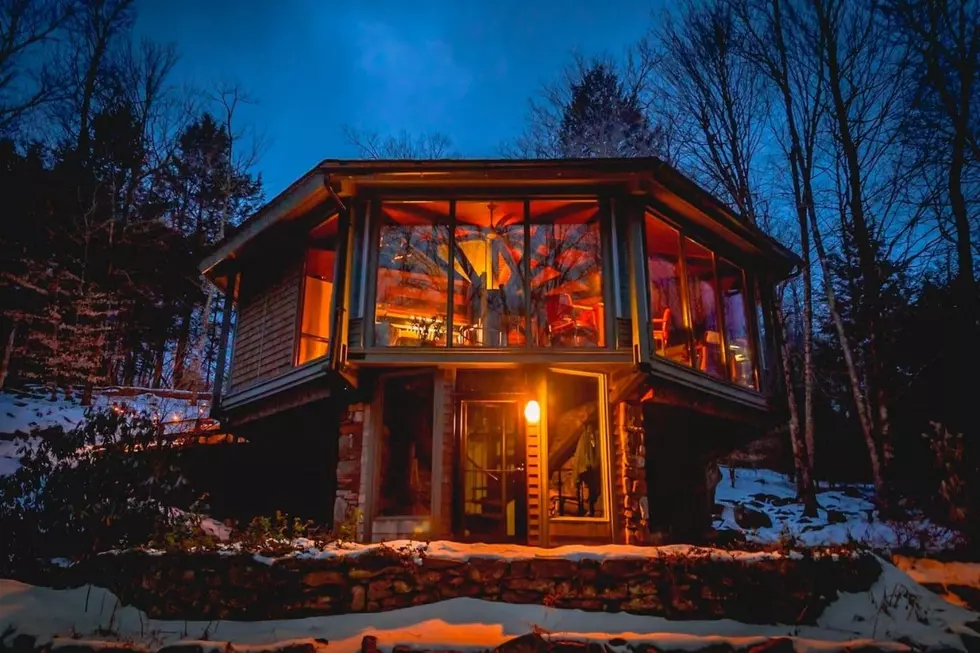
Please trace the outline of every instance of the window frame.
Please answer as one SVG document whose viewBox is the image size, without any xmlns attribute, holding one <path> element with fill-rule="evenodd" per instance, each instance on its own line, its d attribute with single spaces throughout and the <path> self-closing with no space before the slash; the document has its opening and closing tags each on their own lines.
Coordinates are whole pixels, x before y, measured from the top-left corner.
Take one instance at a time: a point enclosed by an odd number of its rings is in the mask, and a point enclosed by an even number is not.
<svg viewBox="0 0 980 653">
<path fill-rule="evenodd" d="M 400 194 L 379 194 L 368 197 L 368 224 L 365 230 L 368 254 L 363 278 L 366 284 L 362 293 L 365 348 L 375 353 L 388 353 L 414 351 L 427 356 L 450 356 L 454 354 L 467 354 L 477 351 L 520 355 L 533 354 L 572 354 L 588 356 L 590 352 L 594 353 L 614 351 L 616 342 L 615 286 L 618 282 L 610 251 L 612 245 L 610 227 L 611 204 L 609 196 L 601 193 L 563 193 L 519 194 L 512 191 L 496 192 L 489 190 L 478 193 L 469 192 L 447 195 L 436 191 Z M 523 346 L 501 347 L 455 347 L 448 336 L 446 346 L 406 348 L 380 346 L 376 343 L 374 325 L 377 314 L 377 289 L 379 249 L 369 244 L 379 242 L 382 221 L 382 206 L 387 203 L 426 201 L 445 201 L 449 203 L 449 250 L 455 257 L 456 229 L 456 205 L 458 201 L 478 201 L 483 200 L 524 202 L 524 253 L 522 262 L 526 279 L 524 307 L 528 326 L 531 318 L 530 267 L 530 216 L 531 202 L 544 200 L 575 201 L 592 201 L 597 204 L 602 283 L 602 299 L 605 307 L 604 316 L 605 342 L 601 347 L 535 347 L 527 336 Z M 446 314 L 448 324 L 453 324 L 455 291 L 452 275 L 454 268 L 451 258 L 448 282 Z"/>
<path fill-rule="evenodd" d="M 603 517 L 575 516 L 550 516 L 550 485 L 551 471 L 549 463 L 550 451 L 550 409 L 546 406 L 550 403 L 546 400 L 541 423 L 542 454 L 540 458 L 541 475 L 544 500 L 541 507 L 541 517 L 548 522 L 605 524 L 612 522 L 612 463 L 610 429 L 610 407 L 608 401 L 608 385 L 606 373 L 558 367 L 548 367 L 545 382 L 546 398 L 550 396 L 552 390 L 549 375 L 554 374 L 594 378 L 598 381 L 596 399 L 599 412 L 600 450 L 600 471 L 602 475 L 602 487 Z"/>
<path fill-rule="evenodd" d="M 657 208 L 648 204 L 643 206 L 640 228 L 641 239 L 640 246 L 642 254 L 641 270 L 634 269 L 632 274 L 642 274 L 644 290 L 643 300 L 649 313 L 651 292 L 648 268 L 647 233 L 647 214 L 677 231 L 680 244 L 679 260 L 681 295 L 685 328 L 688 335 L 688 350 L 692 365 L 685 365 L 655 353 L 648 325 L 639 331 L 649 342 L 650 359 L 696 374 L 703 378 L 722 383 L 728 386 L 757 394 L 764 394 L 759 359 L 759 334 L 753 309 L 747 319 L 756 379 L 756 388 L 748 388 L 735 382 L 726 376 L 721 378 L 700 370 L 694 364 L 693 318 L 690 297 L 686 239 L 689 239 L 711 253 L 716 313 L 718 322 L 723 364 L 727 371 L 728 341 L 717 270 L 717 262 L 719 255 L 742 272 L 746 290 L 746 303 L 754 306 L 757 300 L 755 292 L 756 275 L 725 247 L 720 249 L 713 245 L 710 239 L 700 237 L 699 230 L 690 228 L 678 220 L 666 215 Z"/>
</svg>

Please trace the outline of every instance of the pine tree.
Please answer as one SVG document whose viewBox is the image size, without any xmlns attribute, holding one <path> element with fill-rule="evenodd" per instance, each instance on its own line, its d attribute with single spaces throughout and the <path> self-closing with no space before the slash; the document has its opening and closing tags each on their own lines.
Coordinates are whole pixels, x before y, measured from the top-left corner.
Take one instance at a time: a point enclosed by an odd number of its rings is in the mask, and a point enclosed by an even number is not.
<svg viewBox="0 0 980 653">
<path fill-rule="evenodd" d="M 660 144 L 660 131 L 652 128 L 649 120 L 641 108 L 637 97 L 626 92 L 615 71 L 603 63 L 597 63 L 585 72 L 579 82 L 572 85 L 571 101 L 564 109 L 559 130 L 559 139 L 562 156 L 586 158 L 649 156 L 656 153 Z"/>
</svg>

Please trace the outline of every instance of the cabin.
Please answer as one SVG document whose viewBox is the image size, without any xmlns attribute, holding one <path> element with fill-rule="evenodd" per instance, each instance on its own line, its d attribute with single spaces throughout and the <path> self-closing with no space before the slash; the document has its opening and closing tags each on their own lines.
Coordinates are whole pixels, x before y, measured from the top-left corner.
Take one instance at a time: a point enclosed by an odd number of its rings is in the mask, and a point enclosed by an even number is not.
<svg viewBox="0 0 980 653">
<path fill-rule="evenodd" d="M 230 350 L 230 370 L 211 404 L 226 430 L 269 447 L 269 466 L 290 465 L 276 484 L 282 496 L 334 526 L 348 523 L 362 542 L 412 538 L 536 544 L 661 542 L 703 536 L 710 528 L 717 469 L 710 463 L 773 425 L 779 406 L 773 318 L 773 284 L 792 275 L 800 262 L 794 254 L 664 162 L 654 158 L 548 160 L 324 160 L 216 245 L 200 267 L 236 310 L 223 313 L 221 355 Z"/>
</svg>

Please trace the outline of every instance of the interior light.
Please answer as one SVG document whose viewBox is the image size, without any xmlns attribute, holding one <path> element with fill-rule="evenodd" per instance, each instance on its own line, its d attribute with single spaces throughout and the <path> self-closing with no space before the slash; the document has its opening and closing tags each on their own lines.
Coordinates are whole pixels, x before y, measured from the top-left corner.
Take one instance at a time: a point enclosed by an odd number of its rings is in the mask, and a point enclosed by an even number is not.
<svg viewBox="0 0 980 653">
<path fill-rule="evenodd" d="M 537 424 L 540 422 L 541 412 L 539 403 L 535 400 L 529 400 L 525 406 L 524 415 L 528 424 Z"/>
</svg>

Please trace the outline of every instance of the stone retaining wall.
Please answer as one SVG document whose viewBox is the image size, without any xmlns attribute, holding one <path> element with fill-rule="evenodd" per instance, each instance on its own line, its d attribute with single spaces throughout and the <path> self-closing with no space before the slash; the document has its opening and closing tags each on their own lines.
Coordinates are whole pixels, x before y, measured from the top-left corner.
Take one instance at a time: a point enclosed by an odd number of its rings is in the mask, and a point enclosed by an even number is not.
<svg viewBox="0 0 980 653">
<path fill-rule="evenodd" d="M 778 558 L 744 563 L 717 550 L 712 556 L 696 552 L 690 555 L 665 554 L 647 558 L 566 559 L 536 558 L 509 561 L 476 557 L 463 561 L 430 557 L 414 558 L 386 548 L 355 556 L 323 558 L 287 558 L 268 565 L 249 555 L 189 554 L 150 555 L 138 553 L 106 555 L 68 569 L 52 569 L 26 581 L 54 587 L 78 587 L 89 583 L 111 589 L 125 605 L 137 606 L 154 618 L 264 620 L 359 612 L 384 611 L 460 597 L 598 611 L 622 611 L 679 619 L 715 619 L 723 617 L 750 623 L 813 623 L 824 607 L 842 592 L 866 591 L 880 575 L 880 565 L 870 556 L 832 558 Z"/>
</svg>

